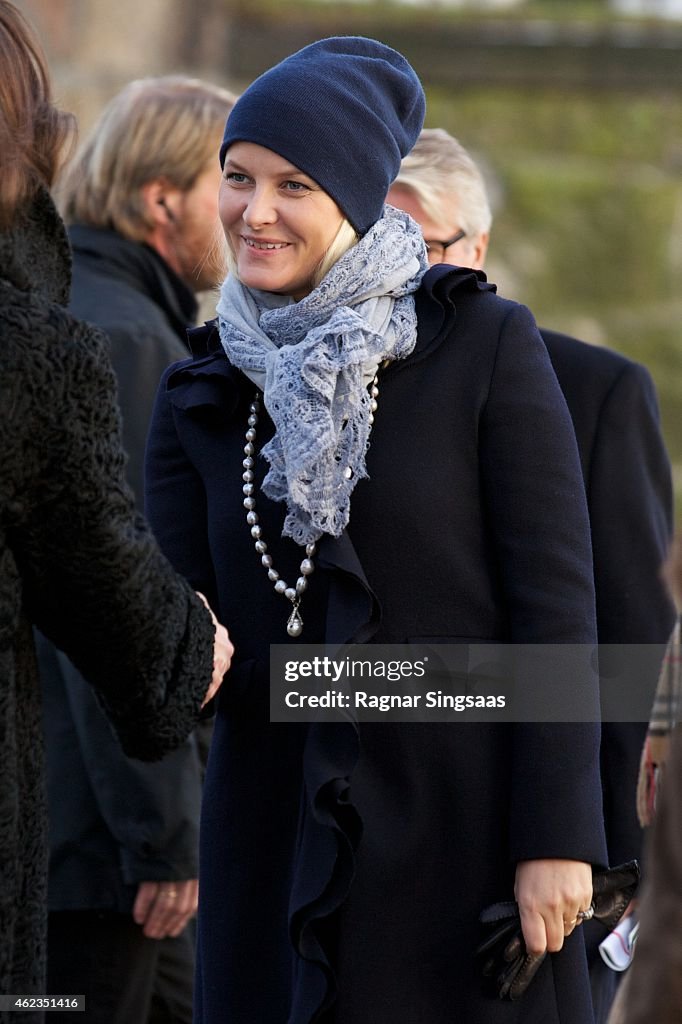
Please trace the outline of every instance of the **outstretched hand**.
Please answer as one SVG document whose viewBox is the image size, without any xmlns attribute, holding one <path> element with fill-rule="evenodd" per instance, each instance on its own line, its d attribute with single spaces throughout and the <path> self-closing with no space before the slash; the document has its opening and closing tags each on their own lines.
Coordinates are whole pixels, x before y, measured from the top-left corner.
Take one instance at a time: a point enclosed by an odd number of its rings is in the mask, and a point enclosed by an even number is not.
<svg viewBox="0 0 682 1024">
<path fill-rule="evenodd" d="M 202 708 L 215 696 L 222 683 L 224 675 L 229 669 L 234 651 L 226 628 L 218 622 L 204 595 L 196 591 L 210 613 L 215 629 L 214 648 L 213 671 L 212 679 L 202 704 Z"/>
<path fill-rule="evenodd" d="M 579 911 L 587 911 L 592 901 L 592 865 L 580 861 L 556 858 L 521 861 L 516 867 L 515 897 L 518 905 L 525 944 L 529 953 L 539 955 L 547 951 L 551 953 L 557 952 L 562 948 L 564 940 L 581 921 L 578 917 Z"/>
</svg>

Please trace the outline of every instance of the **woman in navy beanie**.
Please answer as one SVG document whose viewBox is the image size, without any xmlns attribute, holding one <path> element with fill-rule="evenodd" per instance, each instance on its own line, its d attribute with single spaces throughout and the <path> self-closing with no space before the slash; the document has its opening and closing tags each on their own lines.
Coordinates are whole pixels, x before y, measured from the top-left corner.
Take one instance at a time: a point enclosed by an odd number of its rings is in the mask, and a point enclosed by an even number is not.
<svg viewBox="0 0 682 1024">
<path fill-rule="evenodd" d="M 386 193 L 422 127 L 425 95 L 414 71 L 400 54 L 373 39 L 341 37 L 315 42 L 266 72 L 247 89 L 229 116 L 221 152 L 220 214 L 231 261 L 214 322 L 191 333 L 193 357 L 168 369 L 161 383 L 148 446 L 148 513 L 163 548 L 229 626 L 236 651 L 218 702 L 203 807 L 195 1024 L 497 1024 L 590 1024 L 592 1014 L 578 913 L 591 903 L 591 865 L 604 863 L 597 725 L 357 721 L 355 713 L 329 721 L 270 721 L 270 644 L 404 644 L 402 658 L 436 643 L 592 644 L 595 639 L 591 554 L 583 486 L 570 419 L 533 319 L 526 308 L 499 298 L 481 273 L 444 264 L 429 269 L 420 230 L 408 216 L 384 204 Z M 548 955 L 522 999 L 506 1003 L 483 990 L 473 956 L 484 906 L 516 894 L 528 950 Z M 313 681 L 305 677 L 291 691 L 313 693 Z M 597 685 L 587 676 L 574 682 L 586 691 Z"/>
</svg>

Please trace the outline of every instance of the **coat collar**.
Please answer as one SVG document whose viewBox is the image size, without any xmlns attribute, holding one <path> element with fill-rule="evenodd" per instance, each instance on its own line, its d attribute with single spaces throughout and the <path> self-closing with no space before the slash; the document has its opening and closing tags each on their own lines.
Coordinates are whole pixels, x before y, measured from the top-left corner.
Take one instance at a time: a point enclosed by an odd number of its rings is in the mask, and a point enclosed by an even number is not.
<svg viewBox="0 0 682 1024">
<path fill-rule="evenodd" d="M 425 275 L 415 298 L 418 325 L 417 340 L 414 350 L 406 360 L 394 364 L 390 369 L 394 372 L 425 358 L 444 340 L 452 329 L 455 319 L 458 298 L 467 293 L 496 291 L 496 285 L 487 282 L 486 274 L 481 271 L 452 266 L 447 264 L 439 264 L 430 268 Z"/>
<path fill-rule="evenodd" d="M 167 379 L 166 387 L 171 404 L 184 411 L 209 407 L 220 407 L 229 416 L 236 410 L 244 382 L 244 376 L 229 363 L 221 345 L 215 321 L 208 321 L 202 326 L 187 330 L 187 338 L 193 357 L 177 363 L 171 370 Z"/>
<path fill-rule="evenodd" d="M 198 306 L 194 293 L 153 247 L 124 237 L 116 231 L 82 224 L 74 224 L 67 229 L 77 263 L 82 263 L 94 272 L 122 282 L 151 299 L 164 313 L 169 324 L 181 341 L 186 342 L 186 332 L 188 325 L 196 322 Z"/>
</svg>

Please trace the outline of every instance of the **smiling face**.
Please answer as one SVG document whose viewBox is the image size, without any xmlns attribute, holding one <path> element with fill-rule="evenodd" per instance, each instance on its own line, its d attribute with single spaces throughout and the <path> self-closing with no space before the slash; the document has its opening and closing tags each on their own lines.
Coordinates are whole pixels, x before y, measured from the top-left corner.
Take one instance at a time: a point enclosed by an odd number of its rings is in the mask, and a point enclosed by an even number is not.
<svg viewBox="0 0 682 1024">
<path fill-rule="evenodd" d="M 345 217 L 334 200 L 309 177 L 276 153 L 255 143 L 237 142 L 227 150 L 219 198 L 219 213 L 227 241 L 235 257 L 239 279 L 248 287 L 289 295 L 298 300 L 310 292 L 315 271 L 338 232 Z"/>
</svg>

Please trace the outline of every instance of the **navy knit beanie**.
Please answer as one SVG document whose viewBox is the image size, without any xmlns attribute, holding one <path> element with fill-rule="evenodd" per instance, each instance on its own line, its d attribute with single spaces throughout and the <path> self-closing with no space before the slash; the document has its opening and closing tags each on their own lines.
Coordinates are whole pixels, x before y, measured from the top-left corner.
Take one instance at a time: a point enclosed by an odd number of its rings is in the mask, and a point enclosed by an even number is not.
<svg viewBox="0 0 682 1024">
<path fill-rule="evenodd" d="M 402 54 L 379 42 L 368 38 L 348 36 L 320 40 L 291 55 L 256 79 L 244 92 L 229 115 L 220 152 L 221 167 L 228 147 L 239 141 L 253 142 L 277 153 L 314 179 L 335 201 L 361 236 L 381 217 L 387 192 L 399 172 L 401 160 L 412 148 L 422 128 L 425 110 L 424 92 L 416 74 Z"/>
</svg>

